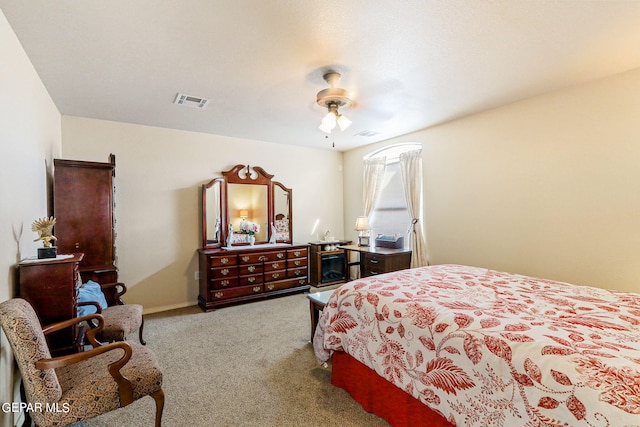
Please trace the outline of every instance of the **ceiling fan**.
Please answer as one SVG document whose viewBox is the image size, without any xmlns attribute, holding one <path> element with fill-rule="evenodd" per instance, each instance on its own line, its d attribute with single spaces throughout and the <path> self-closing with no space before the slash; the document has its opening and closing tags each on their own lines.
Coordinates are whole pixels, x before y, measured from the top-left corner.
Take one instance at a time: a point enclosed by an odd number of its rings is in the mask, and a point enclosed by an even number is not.
<svg viewBox="0 0 640 427">
<path fill-rule="evenodd" d="M 319 127 L 319 129 L 328 134 L 338 125 L 343 132 L 352 122 L 337 110 L 342 107 L 343 111 L 352 106 L 353 102 L 349 97 L 349 93 L 344 89 L 337 87 L 338 80 L 341 78 L 341 74 L 335 71 L 329 71 L 323 75 L 324 80 L 331 86 L 317 93 L 316 100 L 317 104 L 328 109 L 328 113 L 324 117 Z"/>
</svg>

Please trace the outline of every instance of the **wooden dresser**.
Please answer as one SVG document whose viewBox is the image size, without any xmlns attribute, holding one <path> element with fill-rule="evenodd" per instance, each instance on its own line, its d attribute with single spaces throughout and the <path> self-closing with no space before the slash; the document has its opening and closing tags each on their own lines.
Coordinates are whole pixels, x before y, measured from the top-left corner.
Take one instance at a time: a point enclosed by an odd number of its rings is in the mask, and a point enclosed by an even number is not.
<svg viewBox="0 0 640 427">
<path fill-rule="evenodd" d="M 80 262 L 84 259 L 81 253 L 65 259 L 60 259 L 24 261 L 19 264 L 19 297 L 25 299 L 32 305 L 38 316 L 42 326 L 77 317 L 78 278 Z M 47 340 L 52 354 L 57 355 L 70 353 L 79 351 L 78 334 L 78 327 L 74 326 L 47 335 Z"/>
<path fill-rule="evenodd" d="M 199 290 L 198 304 L 204 311 L 209 311 L 221 306 L 244 301 L 267 298 L 272 296 L 307 291 L 310 287 L 308 281 L 308 245 L 272 245 L 266 244 L 253 246 L 243 246 L 237 249 L 228 250 L 222 249 L 199 249 Z"/>
</svg>

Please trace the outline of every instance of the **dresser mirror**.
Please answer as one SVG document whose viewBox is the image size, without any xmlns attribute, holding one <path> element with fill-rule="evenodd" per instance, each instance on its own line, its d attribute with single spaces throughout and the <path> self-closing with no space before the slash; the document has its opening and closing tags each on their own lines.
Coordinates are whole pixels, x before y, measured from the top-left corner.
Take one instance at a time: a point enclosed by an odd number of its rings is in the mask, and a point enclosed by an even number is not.
<svg viewBox="0 0 640 427">
<path fill-rule="evenodd" d="M 219 246 L 221 242 L 222 216 L 222 190 L 224 182 L 223 178 L 217 178 L 202 186 L 202 215 L 203 247 L 212 247 Z"/>
<path fill-rule="evenodd" d="M 273 176 L 261 168 L 242 165 L 236 165 L 231 169 L 222 173 L 223 178 L 217 178 L 202 186 L 202 216 L 203 248 L 238 247 L 250 245 L 251 235 L 255 240 L 254 244 L 279 243 L 292 243 L 292 190 L 281 183 L 270 180 Z M 258 230 L 253 229 L 249 234 L 240 228 L 243 221 L 246 227 L 256 223 Z"/>
<path fill-rule="evenodd" d="M 227 183 L 227 203 L 229 224 L 236 234 L 240 234 L 240 229 L 242 221 L 254 223 L 259 225 L 259 230 L 254 236 L 256 242 L 261 242 L 268 241 L 268 223 L 269 225 L 268 210 L 269 205 L 268 196 L 268 185 L 258 184 Z M 240 242 L 244 236 L 234 239 Z"/>
<path fill-rule="evenodd" d="M 274 225 L 276 236 L 276 241 L 291 243 L 292 241 L 292 225 L 291 221 L 292 211 L 292 206 L 291 202 L 292 190 L 279 182 L 273 182 Z"/>
</svg>

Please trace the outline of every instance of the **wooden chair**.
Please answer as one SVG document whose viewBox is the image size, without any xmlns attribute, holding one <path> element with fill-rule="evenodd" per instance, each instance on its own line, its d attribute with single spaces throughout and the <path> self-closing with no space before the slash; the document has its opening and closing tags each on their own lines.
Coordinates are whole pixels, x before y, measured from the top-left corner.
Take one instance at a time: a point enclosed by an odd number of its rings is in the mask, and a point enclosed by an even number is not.
<svg viewBox="0 0 640 427">
<path fill-rule="evenodd" d="M 146 345 L 143 335 L 144 322 L 142 305 L 136 304 L 124 304 L 121 298 L 127 291 L 126 284 L 119 282 L 114 283 L 100 284 L 108 305 L 108 307 L 103 309 L 98 302 L 81 302 L 77 304 L 80 306 L 93 305 L 97 308 L 97 313 L 102 315 L 104 319 L 104 326 L 101 333 L 97 338 L 104 342 L 124 341 L 129 334 L 137 329 L 140 343 Z M 92 327 L 95 327 L 95 322 L 92 322 Z"/>
<path fill-rule="evenodd" d="M 103 317 L 96 313 L 42 327 L 32 306 L 25 299 L 16 298 L 0 303 L 0 325 L 8 338 L 21 373 L 27 403 L 36 409 L 28 413 L 39 427 L 61 426 L 76 423 L 125 406 L 142 397 L 150 395 L 156 402 L 155 426 L 160 427 L 164 403 L 164 394 L 162 388 L 162 374 L 155 356 L 150 350 L 136 343 L 118 342 L 102 345 L 95 337 L 103 328 Z M 93 348 L 83 352 L 52 358 L 45 338 L 46 334 L 69 327 L 75 322 L 97 320 L 97 328 L 88 330 L 86 335 Z"/>
</svg>

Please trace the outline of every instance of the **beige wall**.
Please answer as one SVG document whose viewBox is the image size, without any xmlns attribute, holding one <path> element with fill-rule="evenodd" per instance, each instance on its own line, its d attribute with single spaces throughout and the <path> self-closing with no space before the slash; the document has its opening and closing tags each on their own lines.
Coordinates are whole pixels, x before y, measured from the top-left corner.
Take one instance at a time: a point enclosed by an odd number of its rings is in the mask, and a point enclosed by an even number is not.
<svg viewBox="0 0 640 427">
<path fill-rule="evenodd" d="M 395 143 L 413 141 L 423 143 L 426 227 L 430 262 L 469 264 L 600 287 L 640 292 L 640 87 L 640 69 L 598 81 L 542 96 L 458 120 L 378 144 L 345 153 L 344 168 L 350 172 L 350 178 L 345 180 L 345 224 L 350 224 L 361 210 L 361 161 L 363 156 L 377 148 Z"/>
<path fill-rule="evenodd" d="M 332 150 L 320 150 L 137 125 L 66 116 L 62 118 L 63 158 L 106 162 L 110 152 L 116 154 L 116 185 L 117 253 L 120 279 L 130 288 L 124 300 L 143 304 L 146 312 L 196 304 L 199 286 L 194 277 L 197 266 L 197 249 L 201 246 L 199 194 L 201 185 L 237 164 L 259 165 L 293 190 L 293 219 L 294 241 L 305 243 L 318 237 L 314 231 L 330 229 L 336 236 L 342 235 L 342 154 Z"/>
<path fill-rule="evenodd" d="M 0 50 L 1 54 L 0 77 L 0 182 L 0 193 L 2 197 L 0 204 L 0 266 L 2 277 L 0 281 L 0 302 L 13 297 L 16 284 L 15 264 L 23 257 L 34 256 L 39 245 L 32 241 L 37 235 L 31 231 L 31 222 L 48 214 L 47 197 L 48 170 L 52 162 L 52 158 L 61 152 L 61 138 L 60 115 L 5 18 L 4 14 L 0 11 Z M 14 377 L 12 373 L 12 356 L 5 335 L 0 331 L 0 403 L 15 401 L 13 395 Z M 0 411 L 0 427 L 6 427 L 14 424 L 13 416 Z"/>
</svg>

